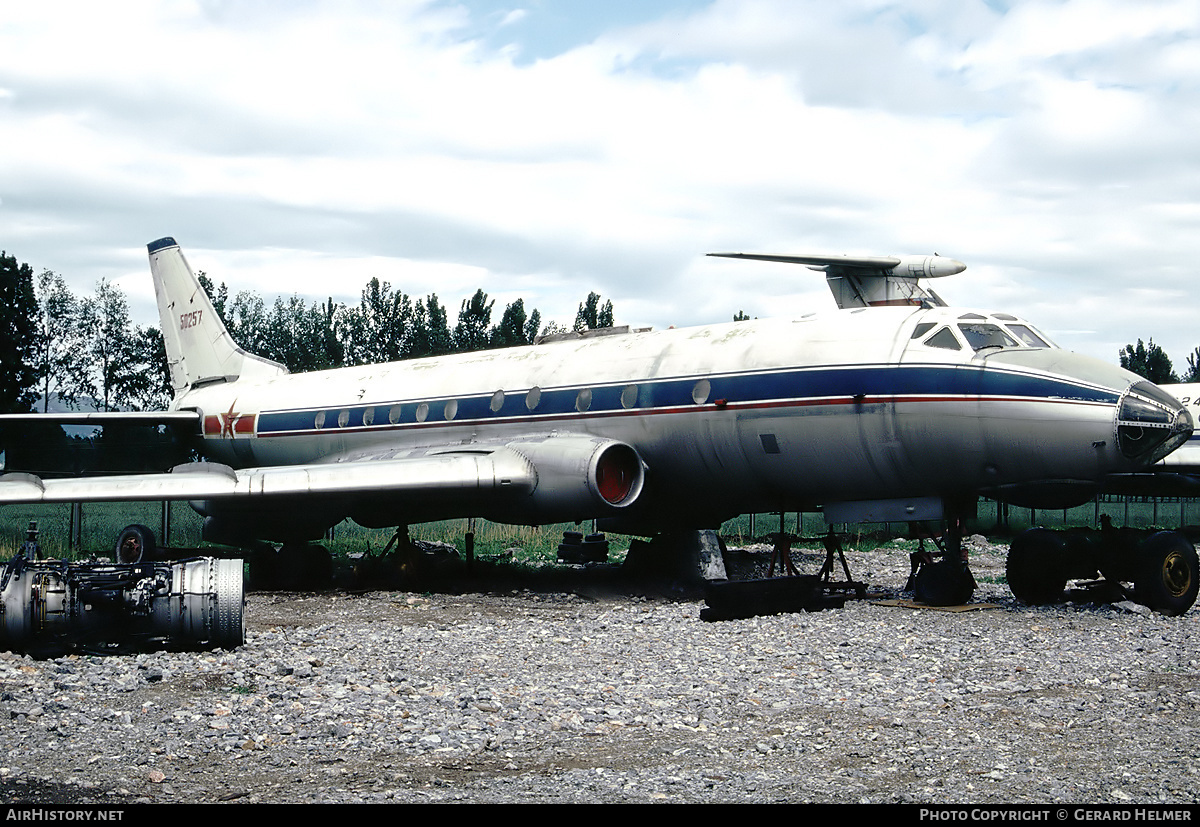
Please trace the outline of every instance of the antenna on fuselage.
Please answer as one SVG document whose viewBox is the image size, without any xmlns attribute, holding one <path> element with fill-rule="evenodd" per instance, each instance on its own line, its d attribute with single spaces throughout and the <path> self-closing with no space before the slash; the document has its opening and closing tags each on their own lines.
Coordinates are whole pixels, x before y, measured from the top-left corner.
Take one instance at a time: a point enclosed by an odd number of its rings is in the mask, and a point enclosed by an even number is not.
<svg viewBox="0 0 1200 827">
<path fill-rule="evenodd" d="M 758 254 L 754 253 L 708 253 L 709 256 L 799 264 L 825 273 L 828 286 L 841 309 L 865 307 L 903 305 L 924 306 L 946 306 L 946 302 L 933 291 L 920 286 L 919 279 L 942 277 L 959 273 L 966 269 L 966 265 L 957 260 L 937 255 L 890 257 Z"/>
</svg>

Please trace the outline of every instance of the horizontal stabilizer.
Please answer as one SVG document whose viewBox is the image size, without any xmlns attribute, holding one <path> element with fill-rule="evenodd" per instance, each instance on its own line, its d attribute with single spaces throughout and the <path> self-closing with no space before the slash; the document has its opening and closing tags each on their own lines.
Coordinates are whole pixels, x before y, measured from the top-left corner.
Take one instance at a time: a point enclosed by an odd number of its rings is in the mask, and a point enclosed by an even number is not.
<svg viewBox="0 0 1200 827">
<path fill-rule="evenodd" d="M 890 257 L 826 255 L 787 255 L 725 252 L 707 254 L 716 257 L 798 264 L 825 272 L 827 283 L 839 307 L 844 309 L 873 306 L 908 305 L 915 306 L 946 306 L 937 294 L 920 286 L 919 279 L 942 277 L 962 272 L 967 267 L 961 261 L 937 255 Z"/>
<path fill-rule="evenodd" d="M 862 257 L 815 255 L 786 255 L 724 252 L 706 254 L 715 257 L 722 257 L 749 260 L 756 260 L 807 265 L 814 268 L 833 266 L 878 271 L 889 270 L 901 263 L 901 259 L 896 257 Z"/>
</svg>

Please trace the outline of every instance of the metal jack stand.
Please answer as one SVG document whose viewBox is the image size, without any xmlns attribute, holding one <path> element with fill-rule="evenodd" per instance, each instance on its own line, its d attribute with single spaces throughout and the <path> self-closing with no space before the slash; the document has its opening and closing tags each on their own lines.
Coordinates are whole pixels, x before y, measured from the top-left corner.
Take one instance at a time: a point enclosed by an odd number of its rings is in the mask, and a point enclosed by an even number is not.
<svg viewBox="0 0 1200 827">
<path fill-rule="evenodd" d="M 818 577 L 823 591 L 827 595 L 853 592 L 857 598 L 865 598 L 867 590 L 867 584 L 853 580 L 848 567 L 840 540 L 830 527 L 828 532 L 823 539 L 823 544 L 826 551 L 826 557 Z M 835 566 L 835 554 L 840 562 L 845 578 L 845 582 L 835 582 L 831 580 Z"/>
<path fill-rule="evenodd" d="M 785 576 L 801 576 L 791 557 L 791 537 L 785 532 L 784 512 L 780 511 L 780 530 L 775 536 L 775 540 L 768 572 L 768 578 L 774 577 L 774 573 L 777 560 L 780 561 L 781 570 Z"/>
</svg>

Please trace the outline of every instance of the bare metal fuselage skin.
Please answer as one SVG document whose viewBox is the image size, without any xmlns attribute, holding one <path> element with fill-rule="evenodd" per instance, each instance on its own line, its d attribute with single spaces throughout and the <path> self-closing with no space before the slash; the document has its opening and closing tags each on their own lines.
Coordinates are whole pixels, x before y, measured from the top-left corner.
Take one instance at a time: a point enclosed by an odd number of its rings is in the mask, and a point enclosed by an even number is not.
<svg viewBox="0 0 1200 827">
<path fill-rule="evenodd" d="M 1159 460 L 1191 435 L 1192 417 L 1177 400 L 1129 371 L 1056 348 L 1027 323 L 1010 315 L 947 308 L 932 294 L 918 293 L 917 276 L 960 271 L 962 263 L 929 258 L 907 277 L 867 276 L 852 268 L 906 267 L 903 260 L 800 258 L 824 264 L 839 303 L 863 305 L 787 319 L 588 337 L 539 345 L 297 375 L 238 348 L 225 329 L 174 239 L 164 238 L 147 245 L 176 399 L 161 421 L 194 430 L 201 461 L 158 474 L 45 480 L 19 473 L 0 476 L 0 503 L 186 499 L 206 517 L 206 538 L 226 541 L 314 539 L 345 517 L 375 528 L 472 515 L 522 525 L 604 518 L 607 529 L 647 535 L 666 530 L 711 527 L 738 513 L 822 506 L 830 522 L 925 519 L 964 514 L 981 494 L 1016 503 L 1052 507 L 1083 502 L 1111 475 L 1135 472 Z M 143 415 L 103 414 L 138 422 Z"/>
<path fill-rule="evenodd" d="M 336 463 L 418 449 L 492 443 L 545 434 L 587 434 L 632 445 L 646 468 L 643 496 L 621 516 L 647 528 L 713 525 L 740 512 L 916 497 L 963 500 L 981 494 L 1048 504 L 1085 499 L 1106 474 L 1140 467 L 1145 461 L 1121 451 L 1117 412 L 1126 393 L 1140 378 L 1119 368 L 1053 348 L 944 349 L 913 337 L 918 325 L 952 325 L 965 311 L 955 308 L 879 307 L 814 314 L 795 320 L 750 321 L 676 330 L 645 332 L 201 387 L 182 394 L 174 406 L 203 414 L 203 455 L 236 468 Z M 349 515 L 368 524 L 397 524 L 475 514 L 510 523 L 550 521 L 507 502 L 492 508 L 478 501 L 417 504 L 364 495 L 351 502 L 316 495 L 294 518 L 324 521 Z M 614 516 L 604 507 L 575 518 Z"/>
</svg>

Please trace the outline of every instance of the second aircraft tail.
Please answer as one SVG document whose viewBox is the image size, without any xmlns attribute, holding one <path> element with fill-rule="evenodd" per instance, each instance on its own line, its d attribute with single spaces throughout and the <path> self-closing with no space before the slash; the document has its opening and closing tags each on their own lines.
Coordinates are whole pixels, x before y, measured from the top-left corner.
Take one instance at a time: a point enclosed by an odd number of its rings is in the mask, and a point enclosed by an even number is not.
<svg viewBox="0 0 1200 827">
<path fill-rule="evenodd" d="M 234 342 L 210 301 L 203 287 L 193 273 L 176 241 L 170 236 L 148 243 L 149 258 L 173 389 L 177 398 L 189 389 L 204 384 L 235 381 L 243 376 L 260 378 L 287 373 L 287 368 L 277 363 L 246 352 Z"/>
</svg>

